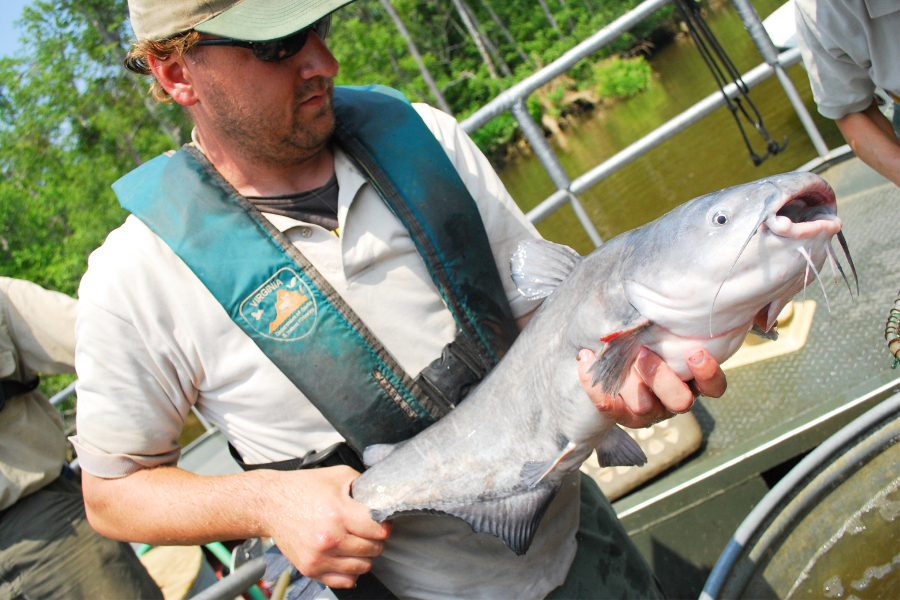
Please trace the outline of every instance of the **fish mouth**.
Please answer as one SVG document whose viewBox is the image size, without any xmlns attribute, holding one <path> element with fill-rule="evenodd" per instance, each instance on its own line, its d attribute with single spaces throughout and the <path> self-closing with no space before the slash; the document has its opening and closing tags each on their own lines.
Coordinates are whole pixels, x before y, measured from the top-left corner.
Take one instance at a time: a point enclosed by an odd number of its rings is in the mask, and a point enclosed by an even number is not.
<svg viewBox="0 0 900 600">
<path fill-rule="evenodd" d="M 829 184 L 819 177 L 812 181 L 804 184 L 799 190 L 780 193 L 778 199 L 773 199 L 762 217 L 758 228 L 760 233 L 770 231 L 777 236 L 799 240 L 814 237 L 821 234 L 831 236 L 839 233 L 842 225 L 841 219 L 836 215 L 836 200 L 834 191 Z"/>
<path fill-rule="evenodd" d="M 850 284 L 831 247 L 830 240 L 833 235 L 837 237 L 851 269 L 856 285 L 857 296 L 859 292 L 858 277 L 845 239 L 841 231 L 842 221 L 836 214 L 836 196 L 830 185 L 819 176 L 809 173 L 794 173 L 786 183 L 780 179 L 770 183 L 778 191 L 771 195 L 756 225 L 752 230 L 715 294 L 709 315 L 709 336 L 714 338 L 713 318 L 716 301 L 732 270 L 755 235 L 765 235 L 770 232 L 777 237 L 802 242 L 794 247 L 807 263 L 806 275 L 803 281 L 804 294 L 811 269 L 822 286 L 822 281 L 803 240 L 826 237 L 824 248 L 836 280 L 839 271 L 851 292 Z M 772 301 L 762 308 L 753 319 L 765 332 L 770 331 L 783 305 L 777 301 Z"/>
</svg>

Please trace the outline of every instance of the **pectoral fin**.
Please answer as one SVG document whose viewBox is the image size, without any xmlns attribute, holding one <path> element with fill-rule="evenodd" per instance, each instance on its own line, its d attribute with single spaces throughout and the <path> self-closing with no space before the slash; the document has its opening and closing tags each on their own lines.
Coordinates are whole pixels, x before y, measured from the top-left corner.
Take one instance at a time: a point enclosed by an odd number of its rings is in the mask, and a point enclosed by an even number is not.
<svg viewBox="0 0 900 600">
<path fill-rule="evenodd" d="M 642 329 L 650 324 L 649 320 L 643 317 L 639 317 L 623 327 L 600 338 L 606 345 L 596 357 L 595 363 L 590 367 L 588 372 L 592 375 L 591 385 L 595 386 L 600 383 L 604 392 L 611 395 L 618 394 L 640 349 L 638 337 Z"/>
<path fill-rule="evenodd" d="M 623 430 L 617 426 L 613 426 L 605 437 L 601 440 L 596 448 L 598 461 L 601 467 L 614 466 L 642 466 L 647 463 L 647 457 L 636 441 Z"/>
<path fill-rule="evenodd" d="M 778 333 L 777 329 L 773 327 L 772 329 L 767 332 L 761 328 L 758 324 L 754 323 L 751 329 L 750 333 L 754 334 L 760 337 L 765 339 L 774 341 L 778 339 Z"/>
<path fill-rule="evenodd" d="M 582 257 L 573 249 L 541 239 L 519 242 L 518 248 L 511 254 L 511 275 L 520 293 L 528 299 L 539 299 L 550 295 L 581 261 Z"/>
</svg>

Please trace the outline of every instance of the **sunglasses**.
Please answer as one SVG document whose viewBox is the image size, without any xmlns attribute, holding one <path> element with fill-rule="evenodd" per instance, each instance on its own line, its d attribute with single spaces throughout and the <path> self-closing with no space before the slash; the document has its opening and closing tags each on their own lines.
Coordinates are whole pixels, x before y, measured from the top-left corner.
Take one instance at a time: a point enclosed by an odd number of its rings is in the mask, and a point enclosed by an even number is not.
<svg viewBox="0 0 900 600">
<path fill-rule="evenodd" d="M 315 32 L 319 38 L 324 40 L 330 31 L 331 23 L 331 15 L 327 15 L 309 26 L 281 39 L 265 41 L 244 41 L 227 38 L 209 39 L 202 39 L 193 45 L 198 46 L 231 46 L 251 49 L 256 58 L 265 62 L 278 62 L 289 58 L 301 51 L 305 44 L 311 31 Z"/>
</svg>

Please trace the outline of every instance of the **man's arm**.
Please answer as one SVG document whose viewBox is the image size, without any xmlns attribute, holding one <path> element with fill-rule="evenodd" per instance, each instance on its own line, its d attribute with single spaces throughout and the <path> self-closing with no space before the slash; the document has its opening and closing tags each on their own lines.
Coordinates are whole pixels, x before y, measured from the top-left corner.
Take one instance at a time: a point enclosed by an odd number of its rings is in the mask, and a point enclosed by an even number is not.
<svg viewBox="0 0 900 600">
<path fill-rule="evenodd" d="M 352 587 L 357 577 L 371 568 L 372 558 L 381 554 L 391 528 L 390 523 L 377 524 L 370 518 L 368 509 L 349 497 L 350 483 L 359 474 L 348 466 L 288 472 L 265 470 L 215 477 L 199 476 L 175 467 L 159 467 L 138 471 L 120 479 L 102 479 L 83 472 L 82 482 L 88 519 L 97 532 L 114 539 L 155 544 L 200 544 L 221 540 L 267 536 L 273 538 L 286 557 L 304 574 L 330 587 Z"/>
<path fill-rule="evenodd" d="M 851 113 L 836 119 L 836 124 L 852 149 L 861 160 L 878 172 L 900 187 L 900 144 L 893 129 L 891 124 L 878 108 L 874 100 L 868 108 L 860 112 Z"/>
</svg>

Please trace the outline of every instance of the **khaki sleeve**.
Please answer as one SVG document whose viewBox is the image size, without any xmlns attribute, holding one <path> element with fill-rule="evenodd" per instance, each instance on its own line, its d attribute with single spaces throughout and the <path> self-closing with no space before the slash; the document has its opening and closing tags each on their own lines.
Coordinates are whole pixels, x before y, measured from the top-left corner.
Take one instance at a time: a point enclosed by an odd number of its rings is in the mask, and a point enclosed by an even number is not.
<svg viewBox="0 0 900 600">
<path fill-rule="evenodd" d="M 47 290 L 31 282 L 0 277 L 0 291 L 8 299 L 7 312 L 12 336 L 22 363 L 27 370 L 47 374 L 74 373 L 74 365 L 76 300 L 64 294 Z"/>
</svg>

